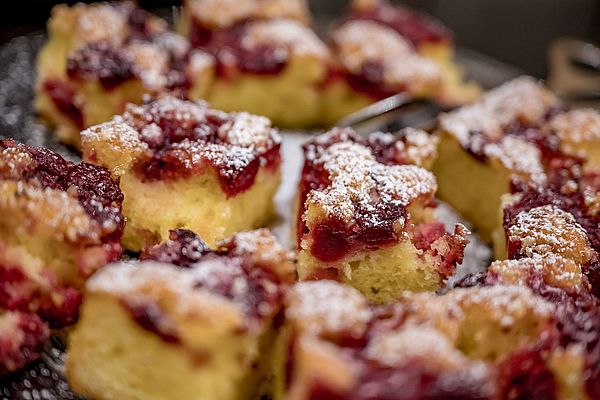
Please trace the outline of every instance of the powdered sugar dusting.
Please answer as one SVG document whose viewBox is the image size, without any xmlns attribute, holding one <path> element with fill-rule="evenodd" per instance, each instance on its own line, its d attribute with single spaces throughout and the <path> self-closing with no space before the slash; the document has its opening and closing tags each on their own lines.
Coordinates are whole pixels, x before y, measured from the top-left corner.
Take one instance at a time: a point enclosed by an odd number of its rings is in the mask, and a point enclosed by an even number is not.
<svg viewBox="0 0 600 400">
<path fill-rule="evenodd" d="M 551 108 L 556 107 L 560 105 L 559 99 L 534 79 L 530 77 L 520 77 L 496 88 L 487 93 L 480 101 L 472 105 L 463 107 L 457 111 L 440 115 L 440 128 L 456 137 L 463 147 L 469 148 L 471 134 L 475 132 L 481 133 L 494 140 L 498 140 L 503 136 L 505 127 L 514 122 L 518 121 L 532 125 L 537 124 Z"/>
<path fill-rule="evenodd" d="M 441 78 L 441 72 L 433 62 L 419 55 L 409 42 L 393 29 L 372 21 L 356 20 L 346 23 L 334 31 L 333 36 L 334 48 L 337 56 L 344 67 L 353 74 L 362 75 L 365 64 L 374 63 L 382 67 L 383 77 L 383 82 L 390 86 L 401 86 L 415 91 L 425 85 L 437 84 Z"/>
<path fill-rule="evenodd" d="M 515 218 L 515 222 L 508 229 L 508 235 L 509 241 L 518 241 L 523 255 L 532 256 L 536 254 L 555 253 L 585 264 L 591 259 L 593 251 L 588 244 L 586 231 L 578 224 L 572 214 L 552 205 L 548 205 L 531 209 L 527 212 L 522 212 Z"/>
<path fill-rule="evenodd" d="M 592 109 L 577 109 L 558 114 L 548 122 L 548 129 L 555 131 L 559 138 L 565 141 L 576 143 L 595 141 L 600 141 L 600 113 Z"/>
<path fill-rule="evenodd" d="M 371 313 L 366 300 L 356 289 L 333 281 L 321 280 L 322 281 L 301 282 L 292 287 L 288 292 L 286 314 L 287 318 L 293 321 L 298 328 L 310 334 L 326 336 L 333 336 L 346 333 L 359 336 L 363 334 L 371 317 Z"/>
<path fill-rule="evenodd" d="M 365 355 L 370 359 L 374 360 L 391 367 L 401 365 L 409 362 L 418 360 L 437 363 L 444 368 L 459 368 L 467 364 L 468 360 L 464 355 L 455 348 L 443 334 L 436 330 L 429 327 L 418 327 L 410 326 L 398 331 L 376 336 L 371 340 L 365 350 Z"/>
<path fill-rule="evenodd" d="M 122 299 L 138 302 L 143 301 L 165 302 L 172 296 L 176 296 L 177 300 L 169 302 L 172 309 L 163 311 L 170 311 L 176 316 L 184 317 L 227 310 L 231 311 L 232 305 L 227 299 L 212 293 L 208 290 L 198 289 L 198 282 L 206 282 L 210 279 L 207 275 L 206 268 L 188 268 L 184 269 L 171 265 L 152 262 L 125 262 L 107 266 L 89 279 L 86 287 L 89 292 L 109 293 Z M 240 284 L 239 290 L 245 290 Z"/>
<path fill-rule="evenodd" d="M 274 141 L 279 143 L 279 138 L 273 138 L 271 122 L 268 118 L 261 116 L 253 115 L 246 112 L 239 112 L 230 114 L 231 119 L 219 127 L 218 132 L 219 138 L 225 142 L 235 146 L 247 148 L 254 150 L 263 152 L 267 150 L 268 146 L 272 145 Z"/>
<path fill-rule="evenodd" d="M 533 144 L 515 136 L 504 136 L 499 143 L 489 143 L 483 147 L 483 152 L 487 157 L 498 159 L 502 164 L 506 168 L 510 171 L 526 177 L 532 181 L 541 184 L 546 180 L 546 175 L 541 161 L 542 155 L 540 150 Z"/>
<path fill-rule="evenodd" d="M 241 45 L 246 48 L 251 49 L 256 47 L 272 45 L 283 46 L 293 55 L 312 56 L 324 59 L 328 57 L 329 52 L 326 46 L 311 29 L 295 21 L 282 19 L 284 20 L 270 20 L 254 22 L 248 28 L 245 35 L 242 39 Z"/>
<path fill-rule="evenodd" d="M 211 28 L 218 27 L 226 27 L 242 20 L 259 19 L 284 18 L 289 18 L 305 22 L 309 20 L 308 13 L 308 7 L 305 0 L 185 0 L 184 7 L 194 18 Z"/>
<path fill-rule="evenodd" d="M 316 158 L 311 161 L 316 164 L 323 164 L 328 173 L 332 184 L 323 191 L 312 191 L 309 195 L 307 201 L 323 208 L 327 214 L 348 222 L 354 217 L 357 203 L 365 210 L 373 208 L 377 202 L 385 202 L 394 204 L 398 207 L 404 207 L 421 197 L 432 197 L 437 188 L 434 176 L 429 172 L 419 167 L 410 165 L 396 166 L 388 166 L 378 163 L 374 158 L 369 148 L 359 144 L 350 142 L 341 142 L 332 145 Z"/>
</svg>

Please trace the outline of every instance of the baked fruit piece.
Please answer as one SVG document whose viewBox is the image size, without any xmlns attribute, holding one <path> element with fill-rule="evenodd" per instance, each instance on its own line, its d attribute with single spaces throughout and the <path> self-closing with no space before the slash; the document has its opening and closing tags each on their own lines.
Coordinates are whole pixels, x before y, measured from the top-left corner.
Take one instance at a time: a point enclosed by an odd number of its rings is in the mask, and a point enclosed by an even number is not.
<svg viewBox="0 0 600 400">
<path fill-rule="evenodd" d="M 37 358 L 42 350 L 45 343 L 49 337 L 49 331 L 48 327 L 37 315 L 24 313 L 15 311 L 8 311 L 0 309 L 0 376 L 7 373 L 15 372 Z"/>
<path fill-rule="evenodd" d="M 543 127 L 554 115 L 560 113 L 562 106 L 558 98 L 530 77 L 520 77 L 489 92 L 477 103 L 439 117 L 440 142 L 438 148 L 439 155 L 432 169 L 438 181 L 440 198 L 451 205 L 471 222 L 485 241 L 491 241 L 493 232 L 500 226 L 499 212 L 502 194 L 509 193 L 511 180 L 516 178 L 535 183 L 543 183 L 546 178 L 544 166 L 550 157 L 554 155 L 557 142 L 553 136 L 544 134 Z"/>
<path fill-rule="evenodd" d="M 578 309 L 577 322 L 567 320 L 568 315 L 550 296 L 546 299 L 530 288 L 518 284 L 516 280 L 508 279 L 506 283 L 455 289 L 441 296 L 430 293 L 404 293 L 394 305 L 383 307 L 370 307 L 365 298 L 352 288 L 332 281 L 301 282 L 290 290 L 286 299 L 286 325 L 289 329 L 285 399 L 411 399 L 552 398 L 575 399 L 596 398 L 587 385 L 596 381 L 589 373 L 596 368 L 597 354 L 588 351 L 597 346 L 598 336 L 593 334 L 598 328 L 597 308 Z M 568 287 L 565 270 L 555 276 Z M 548 291 L 567 293 L 557 286 L 547 285 Z"/>
<path fill-rule="evenodd" d="M 368 1 L 354 1 L 351 12 L 333 29 L 331 36 L 331 47 L 338 66 L 326 86 L 326 121 L 332 124 L 344 116 L 374 102 L 398 93 L 404 93 L 413 98 L 428 98 L 450 107 L 472 102 L 479 95 L 479 89 L 474 83 L 463 83 L 462 73 L 454 62 L 454 52 L 452 34 L 441 22 L 428 15 L 400 6 L 393 6 L 386 1 Z"/>
<path fill-rule="evenodd" d="M 243 232 L 220 244 L 216 252 L 209 251 L 207 246 L 190 231 L 172 231 L 170 241 L 144 253 L 142 263 L 111 265 L 98 273 L 88 282 L 81 320 L 74 330 L 67 356 L 66 370 L 70 385 L 80 394 L 97 399 L 230 399 L 259 398 L 268 370 L 265 366 L 275 333 L 273 326 L 281 309 L 285 287 L 295 279 L 294 266 L 285 252 L 267 231 Z M 147 259 L 168 260 L 174 265 Z"/>
<path fill-rule="evenodd" d="M 38 60 L 38 77 L 36 87 L 36 109 L 41 116 L 56 127 L 57 138 L 64 143 L 79 147 L 79 132 L 86 127 L 106 121 L 114 115 L 123 112 L 125 104 L 129 102 L 140 103 L 144 94 L 169 91 L 183 95 L 204 96 L 214 73 L 214 62 L 211 56 L 200 51 L 192 51 L 184 38 L 168 31 L 166 22 L 138 8 L 131 2 L 79 4 L 70 7 L 63 5 L 56 6 L 48 23 L 49 40 L 41 51 Z"/>
<path fill-rule="evenodd" d="M 53 327 L 58 328 L 72 323 L 76 320 L 81 296 L 79 290 L 90 275 L 106 264 L 119 259 L 122 252 L 120 242 L 124 221 L 121 211 L 122 194 L 108 170 L 86 163 L 75 164 L 48 150 L 24 145 L 9 139 L 0 140 L 0 215 L 4 216 L 0 221 L 0 308 L 36 313 Z"/>
<path fill-rule="evenodd" d="M 229 114 L 209 108 L 205 103 L 180 100 L 174 97 L 164 96 L 140 105 L 128 105 L 125 113 L 109 122 L 92 127 L 82 132 L 83 157 L 87 161 L 107 167 L 120 179 L 120 186 L 125 196 L 123 211 L 127 221 L 123 239 L 124 247 L 137 252 L 144 247 L 167 239 L 169 229 L 188 228 L 195 231 L 212 247 L 216 242 L 237 232 L 262 226 L 272 217 L 274 210 L 272 200 L 280 181 L 280 138 L 268 119 L 243 112 Z"/>
<path fill-rule="evenodd" d="M 204 0 L 184 1 L 184 29 L 193 45 L 214 55 L 217 63 L 215 81 L 206 98 L 214 107 L 227 111 L 245 111 L 266 116 L 272 120 L 275 125 L 290 128 L 302 128 L 318 125 L 321 121 L 321 87 L 328 74 L 330 59 L 329 52 L 326 46 L 311 29 L 302 23 L 307 19 L 304 1 L 294 1 L 271 0 L 266 1 L 246 0 L 241 2 Z"/>
<path fill-rule="evenodd" d="M 304 144 L 305 161 L 299 188 L 299 208 L 297 220 L 298 274 L 301 280 L 327 278 L 349 283 L 375 302 L 388 302 L 395 299 L 402 290 L 437 290 L 454 271 L 456 264 L 461 262 L 468 232 L 462 225 L 456 225 L 453 233 L 448 233 L 434 215 L 436 185 L 434 176 L 427 170 L 416 165 L 399 165 L 408 164 L 428 165 L 435 156 L 435 139 L 422 131 L 411 129 L 404 130 L 395 137 L 391 134 L 375 133 L 363 139 L 357 136 L 352 129 L 335 129 Z"/>
</svg>

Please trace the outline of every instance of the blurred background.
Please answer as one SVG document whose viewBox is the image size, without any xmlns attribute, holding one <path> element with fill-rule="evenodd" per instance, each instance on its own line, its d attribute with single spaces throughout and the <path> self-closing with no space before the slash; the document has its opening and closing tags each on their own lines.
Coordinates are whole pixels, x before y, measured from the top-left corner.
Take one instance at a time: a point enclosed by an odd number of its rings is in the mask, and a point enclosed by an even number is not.
<svg viewBox="0 0 600 400">
<path fill-rule="evenodd" d="M 456 40 L 459 46 L 469 48 L 520 68 L 528 73 L 541 78 L 547 77 L 547 50 L 550 43 L 557 38 L 567 36 L 582 38 L 596 43 L 600 42 L 600 0 L 407 0 L 402 3 L 428 12 L 438 17 L 455 32 Z M 15 36 L 43 29 L 52 5 L 62 1 L 38 0 L 3 1 L 4 9 L 0 15 L 0 42 L 4 42 Z M 326 24 L 344 11 L 348 4 L 348 0 L 311 0 L 311 8 L 321 29 L 325 29 Z M 140 4 L 146 9 L 167 8 L 178 2 L 177 0 L 138 0 Z"/>
</svg>

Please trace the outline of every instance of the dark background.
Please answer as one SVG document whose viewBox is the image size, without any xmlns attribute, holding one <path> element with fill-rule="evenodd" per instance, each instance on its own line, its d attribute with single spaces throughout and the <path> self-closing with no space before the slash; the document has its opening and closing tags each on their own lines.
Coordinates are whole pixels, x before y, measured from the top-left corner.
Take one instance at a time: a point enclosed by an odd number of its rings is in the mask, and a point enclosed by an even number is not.
<svg viewBox="0 0 600 400">
<path fill-rule="evenodd" d="M 521 68 L 527 72 L 541 78 L 546 76 L 546 49 L 553 39 L 563 36 L 581 37 L 596 42 L 600 42 L 600 0 L 407 0 L 402 3 L 425 10 L 439 17 L 455 32 L 457 43 L 461 46 L 470 48 Z M 8 41 L 13 36 L 43 29 L 52 5 L 61 2 L 46 0 L 13 0 L 3 2 L 4 9 L 0 16 L 0 42 Z M 329 21 L 342 13 L 347 6 L 348 0 L 313 0 L 310 5 L 318 22 Z M 179 2 L 177 0 L 138 0 L 144 8 L 168 7 Z"/>
</svg>

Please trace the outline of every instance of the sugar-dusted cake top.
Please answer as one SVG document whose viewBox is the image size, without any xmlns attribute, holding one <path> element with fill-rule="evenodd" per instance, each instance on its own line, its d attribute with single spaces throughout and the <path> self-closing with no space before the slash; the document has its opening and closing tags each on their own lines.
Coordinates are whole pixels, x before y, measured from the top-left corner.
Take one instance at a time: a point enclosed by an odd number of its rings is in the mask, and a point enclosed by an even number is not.
<svg viewBox="0 0 600 400">
<path fill-rule="evenodd" d="M 189 13 L 193 21 L 209 29 L 227 27 L 241 21 L 260 19 L 292 19 L 306 23 L 310 20 L 307 1 L 302 0 L 197 0 L 186 0 L 184 3 L 184 10 Z"/>
<path fill-rule="evenodd" d="M 354 0 L 352 3 L 352 11 L 346 18 L 349 20 L 364 20 L 373 21 L 391 28 L 408 40 L 415 46 L 419 47 L 424 44 L 436 43 L 443 42 L 447 43 L 452 41 L 452 32 L 440 21 L 431 16 L 421 12 L 397 5 L 392 5 L 386 0 Z"/>
<path fill-rule="evenodd" d="M 329 50 L 325 44 L 310 28 L 292 19 L 263 19 L 259 20 L 245 20 L 224 28 L 213 30 L 203 30 L 200 26 L 192 27 L 192 32 L 190 38 L 192 45 L 214 55 L 217 64 L 216 73 L 220 76 L 229 78 L 241 73 L 247 73 L 261 75 L 268 75 L 280 73 L 296 57 L 309 57 L 316 60 L 325 69 L 325 63 L 329 61 Z"/>
<path fill-rule="evenodd" d="M 586 231 L 578 224 L 573 215 L 553 205 L 544 205 L 520 213 L 509 223 L 507 231 L 508 240 L 510 248 L 518 248 L 519 254 L 530 256 L 537 254 L 553 253 L 567 257 L 583 265 L 589 262 L 593 256 L 594 250 L 590 247 Z"/>
<path fill-rule="evenodd" d="M 366 298 L 355 289 L 350 286 L 342 285 L 334 281 L 324 280 L 301 282 L 292 287 L 288 292 L 286 298 L 286 316 L 294 325 L 298 329 L 309 334 L 329 338 L 337 339 L 338 337 L 359 338 L 365 334 L 372 315 L 372 312 Z"/>
<path fill-rule="evenodd" d="M 512 124 L 521 124 L 525 127 L 538 127 L 550 117 L 552 112 L 561 106 L 559 99 L 541 84 L 532 78 L 526 76 L 515 79 L 488 92 L 477 102 L 472 105 L 465 106 L 457 110 L 440 116 L 440 128 L 456 137 L 463 147 L 470 148 L 473 135 L 483 135 L 492 140 L 496 141 L 504 137 Z"/>
<path fill-rule="evenodd" d="M 191 86 L 194 76 L 204 70 L 212 67 L 213 62 L 209 55 L 198 50 L 192 51 L 187 41 L 182 37 L 167 30 L 167 25 L 165 21 L 139 8 L 131 1 L 116 3 L 97 3 L 89 5 L 79 4 L 70 7 L 62 5 L 56 7 L 49 23 L 49 34 L 57 41 L 62 40 L 68 51 L 65 71 L 71 80 L 98 81 L 106 90 L 110 90 L 131 79 L 139 79 L 147 92 L 159 92 L 167 90 L 185 91 Z M 201 65 L 197 62 L 191 63 L 190 60 L 197 60 L 200 55 L 209 62 Z"/>
<path fill-rule="evenodd" d="M 550 286 L 559 288 L 569 291 L 579 292 L 589 290 L 589 285 L 582 271 L 581 265 L 572 260 L 553 253 L 545 253 L 545 254 L 517 259 L 496 261 L 492 262 L 487 271 L 487 279 L 489 283 L 499 283 L 511 285 L 532 286 L 539 284 L 539 280 L 545 284 Z"/>
<path fill-rule="evenodd" d="M 109 166 L 113 171 L 132 169 L 143 181 L 152 181 L 183 178 L 204 173 L 207 167 L 214 169 L 218 176 L 223 189 L 230 197 L 251 187 L 259 168 L 273 168 L 279 165 L 280 136 L 267 118 L 246 113 L 226 113 L 209 108 L 206 103 L 181 100 L 167 95 L 140 105 L 128 105 L 124 114 L 116 117 L 111 122 L 92 127 L 82 132 L 82 143 L 85 155 L 99 164 Z"/>
<path fill-rule="evenodd" d="M 173 341 L 193 342 L 194 338 L 187 337 L 186 326 L 207 323 L 230 330 L 251 329 L 258 328 L 264 319 L 273 318 L 282 305 L 284 288 L 294 280 L 295 270 L 290 257 L 267 230 L 240 233 L 222 243 L 216 251 L 209 251 L 202 240 L 189 231 L 179 230 L 171 232 L 171 241 L 144 250 L 141 263 L 125 263 L 107 268 L 94 276 L 87 286 L 88 291 L 108 293 L 117 297 L 128 304 L 133 318 L 145 328 Z M 153 315 L 156 321 L 147 321 Z M 164 326 L 170 321 L 173 326 Z"/>
<path fill-rule="evenodd" d="M 350 129 L 335 129 L 330 132 L 315 138 L 304 145 L 305 162 L 300 185 L 300 201 L 303 208 L 298 217 L 298 237 L 299 245 L 308 227 L 317 236 L 333 229 L 337 232 L 344 232 L 346 245 L 337 246 L 342 254 L 351 250 L 345 247 L 354 240 L 358 243 L 367 242 L 372 246 L 395 242 L 400 238 L 409 218 L 406 207 L 417 202 L 426 205 L 431 204 L 437 186 L 433 174 L 415 165 L 398 165 L 408 161 L 406 150 L 412 149 L 411 153 L 419 153 L 419 148 L 427 150 L 431 142 L 421 136 L 416 145 L 406 138 L 421 135 L 415 131 L 409 131 L 395 139 L 380 132 L 365 139 L 360 138 Z M 322 239 L 327 243 L 332 239 L 315 237 L 313 242 L 318 244 Z"/>
<path fill-rule="evenodd" d="M 379 97 L 385 97 L 401 91 L 407 91 L 412 94 L 419 91 L 426 87 L 434 87 L 439 84 L 441 77 L 441 72 L 433 62 L 419 55 L 408 41 L 392 29 L 384 25 L 372 21 L 358 20 L 351 20 L 336 28 L 332 35 L 333 50 L 338 61 L 349 78 L 348 82 L 356 88 L 360 90 L 359 80 L 363 82 L 364 89 L 367 90 L 367 86 L 371 87 L 371 92 L 376 87 L 380 87 L 381 93 L 372 92 Z"/>
<path fill-rule="evenodd" d="M 84 162 L 77 164 L 65 160 L 61 156 L 46 149 L 27 146 L 10 139 L 0 140 L 0 184 L 2 188 L 2 207 L 13 212 L 28 213 L 28 218 L 51 227 L 51 232 L 72 243 L 82 242 L 93 243 L 108 241 L 119 243 L 125 221 L 121 213 L 122 193 L 108 170 Z"/>
</svg>

